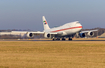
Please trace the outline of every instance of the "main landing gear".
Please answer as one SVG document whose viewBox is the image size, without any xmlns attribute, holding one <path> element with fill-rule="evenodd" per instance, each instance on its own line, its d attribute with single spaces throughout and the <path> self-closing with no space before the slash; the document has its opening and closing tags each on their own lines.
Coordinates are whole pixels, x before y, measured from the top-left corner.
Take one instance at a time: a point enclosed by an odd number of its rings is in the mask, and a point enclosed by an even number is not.
<svg viewBox="0 0 105 68">
<path fill-rule="evenodd" d="M 54 38 L 51 40 L 56 41 L 60 41 L 60 39 L 60 38 Z M 63 37 L 62 39 L 61 37 L 61 40 L 64 41 L 67 39 Z M 70 38 L 68 38 L 69 41 L 73 41 L 72 40 L 71 36 Z"/>
<path fill-rule="evenodd" d="M 72 38 L 67 39 L 70 41 L 72 41 Z"/>
<path fill-rule="evenodd" d="M 58 40 L 59 42 L 60 38 L 53 38 L 53 41 Z"/>
<path fill-rule="evenodd" d="M 63 38 L 62 37 L 62 41 L 65 41 L 67 39 Z"/>
</svg>

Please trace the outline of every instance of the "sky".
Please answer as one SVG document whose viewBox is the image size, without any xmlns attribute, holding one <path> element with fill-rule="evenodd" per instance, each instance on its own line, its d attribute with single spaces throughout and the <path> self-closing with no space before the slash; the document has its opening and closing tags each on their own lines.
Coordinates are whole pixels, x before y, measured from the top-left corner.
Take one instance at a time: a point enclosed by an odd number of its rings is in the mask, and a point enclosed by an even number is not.
<svg viewBox="0 0 105 68">
<path fill-rule="evenodd" d="M 43 31 L 42 15 L 43 16 L 45 16 L 48 23 L 51 28 L 55 27 L 56 26 L 60 26 L 66 23 L 72 22 L 75 21 L 79 21 L 82 25 L 84 29 L 88 29 L 100 27 L 101 28 L 105 28 L 105 0 L 0 0 L 0 30 L 9 29 L 20 29 L 24 30 L 29 29 L 35 31 Z"/>
</svg>

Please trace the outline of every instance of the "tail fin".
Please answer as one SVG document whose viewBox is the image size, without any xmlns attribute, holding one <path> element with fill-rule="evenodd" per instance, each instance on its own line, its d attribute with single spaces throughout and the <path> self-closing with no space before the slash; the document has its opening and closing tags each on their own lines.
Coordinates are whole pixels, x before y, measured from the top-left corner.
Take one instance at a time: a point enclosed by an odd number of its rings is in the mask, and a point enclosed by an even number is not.
<svg viewBox="0 0 105 68">
<path fill-rule="evenodd" d="M 43 21 L 44 30 L 50 29 L 47 22 L 45 18 L 45 16 L 42 17 Z"/>
</svg>

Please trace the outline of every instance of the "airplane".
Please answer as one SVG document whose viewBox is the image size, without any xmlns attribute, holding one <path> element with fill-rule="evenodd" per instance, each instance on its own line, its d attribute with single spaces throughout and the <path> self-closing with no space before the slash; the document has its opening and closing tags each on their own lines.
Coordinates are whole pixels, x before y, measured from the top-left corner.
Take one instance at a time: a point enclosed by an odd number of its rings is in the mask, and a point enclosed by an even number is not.
<svg viewBox="0 0 105 68">
<path fill-rule="evenodd" d="M 81 31 L 83 27 L 82 26 L 79 22 L 80 21 L 76 21 L 68 23 L 67 23 L 61 26 L 53 28 L 50 28 L 46 19 L 45 16 L 42 16 L 43 21 L 44 31 L 43 32 L 37 31 L 39 32 L 27 32 L 27 37 L 32 37 L 37 34 L 44 34 L 45 39 L 46 38 L 49 38 L 53 40 L 54 42 L 54 40 L 58 40 L 63 39 L 61 40 L 66 40 L 67 37 L 69 41 L 70 40 L 73 40 L 71 39 L 75 36 L 74 35 L 78 33 L 78 35 L 82 38 L 83 38 L 87 35 L 85 35 L 86 32 L 89 36 L 93 36 L 94 35 L 93 31 L 99 31 L 97 30 L 83 31 Z"/>
<path fill-rule="evenodd" d="M 69 41 L 72 40 L 72 39 L 76 33 L 77 34 L 78 34 L 79 37 L 84 38 L 86 36 L 86 32 L 88 36 L 92 36 L 95 34 L 92 32 L 97 31 L 99 30 L 93 30 L 85 31 L 81 31 L 83 27 L 82 26 L 79 22 L 80 21 L 76 21 L 64 24 L 64 25 L 58 27 L 50 28 L 46 19 L 45 16 L 42 16 L 43 23 L 44 29 L 44 31 L 43 32 L 39 31 L 35 32 L 36 31 L 13 31 L 9 33 L 6 34 L 9 34 L 16 35 L 24 33 L 26 36 L 30 38 L 30 37 L 34 37 L 34 35 L 36 35 L 43 34 L 45 38 L 48 38 L 54 40 L 52 41 L 59 40 L 66 40 L 67 37 Z M 0 36 L 2 34 L 3 35 L 7 33 L 1 32 L 0 32 Z"/>
</svg>

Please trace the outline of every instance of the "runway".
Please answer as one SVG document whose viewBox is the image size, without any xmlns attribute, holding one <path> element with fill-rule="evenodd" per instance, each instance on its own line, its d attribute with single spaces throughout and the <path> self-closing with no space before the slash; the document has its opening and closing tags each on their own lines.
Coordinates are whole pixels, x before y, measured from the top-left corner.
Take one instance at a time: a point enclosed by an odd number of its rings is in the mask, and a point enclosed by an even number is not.
<svg viewBox="0 0 105 68">
<path fill-rule="evenodd" d="M 0 39 L 0 41 L 54 41 L 51 39 Z M 105 38 L 76 38 L 71 41 L 105 41 Z M 65 41 L 69 41 L 68 42 L 70 41 L 66 39 Z M 61 40 L 55 40 L 58 41 L 63 41 Z"/>
</svg>

